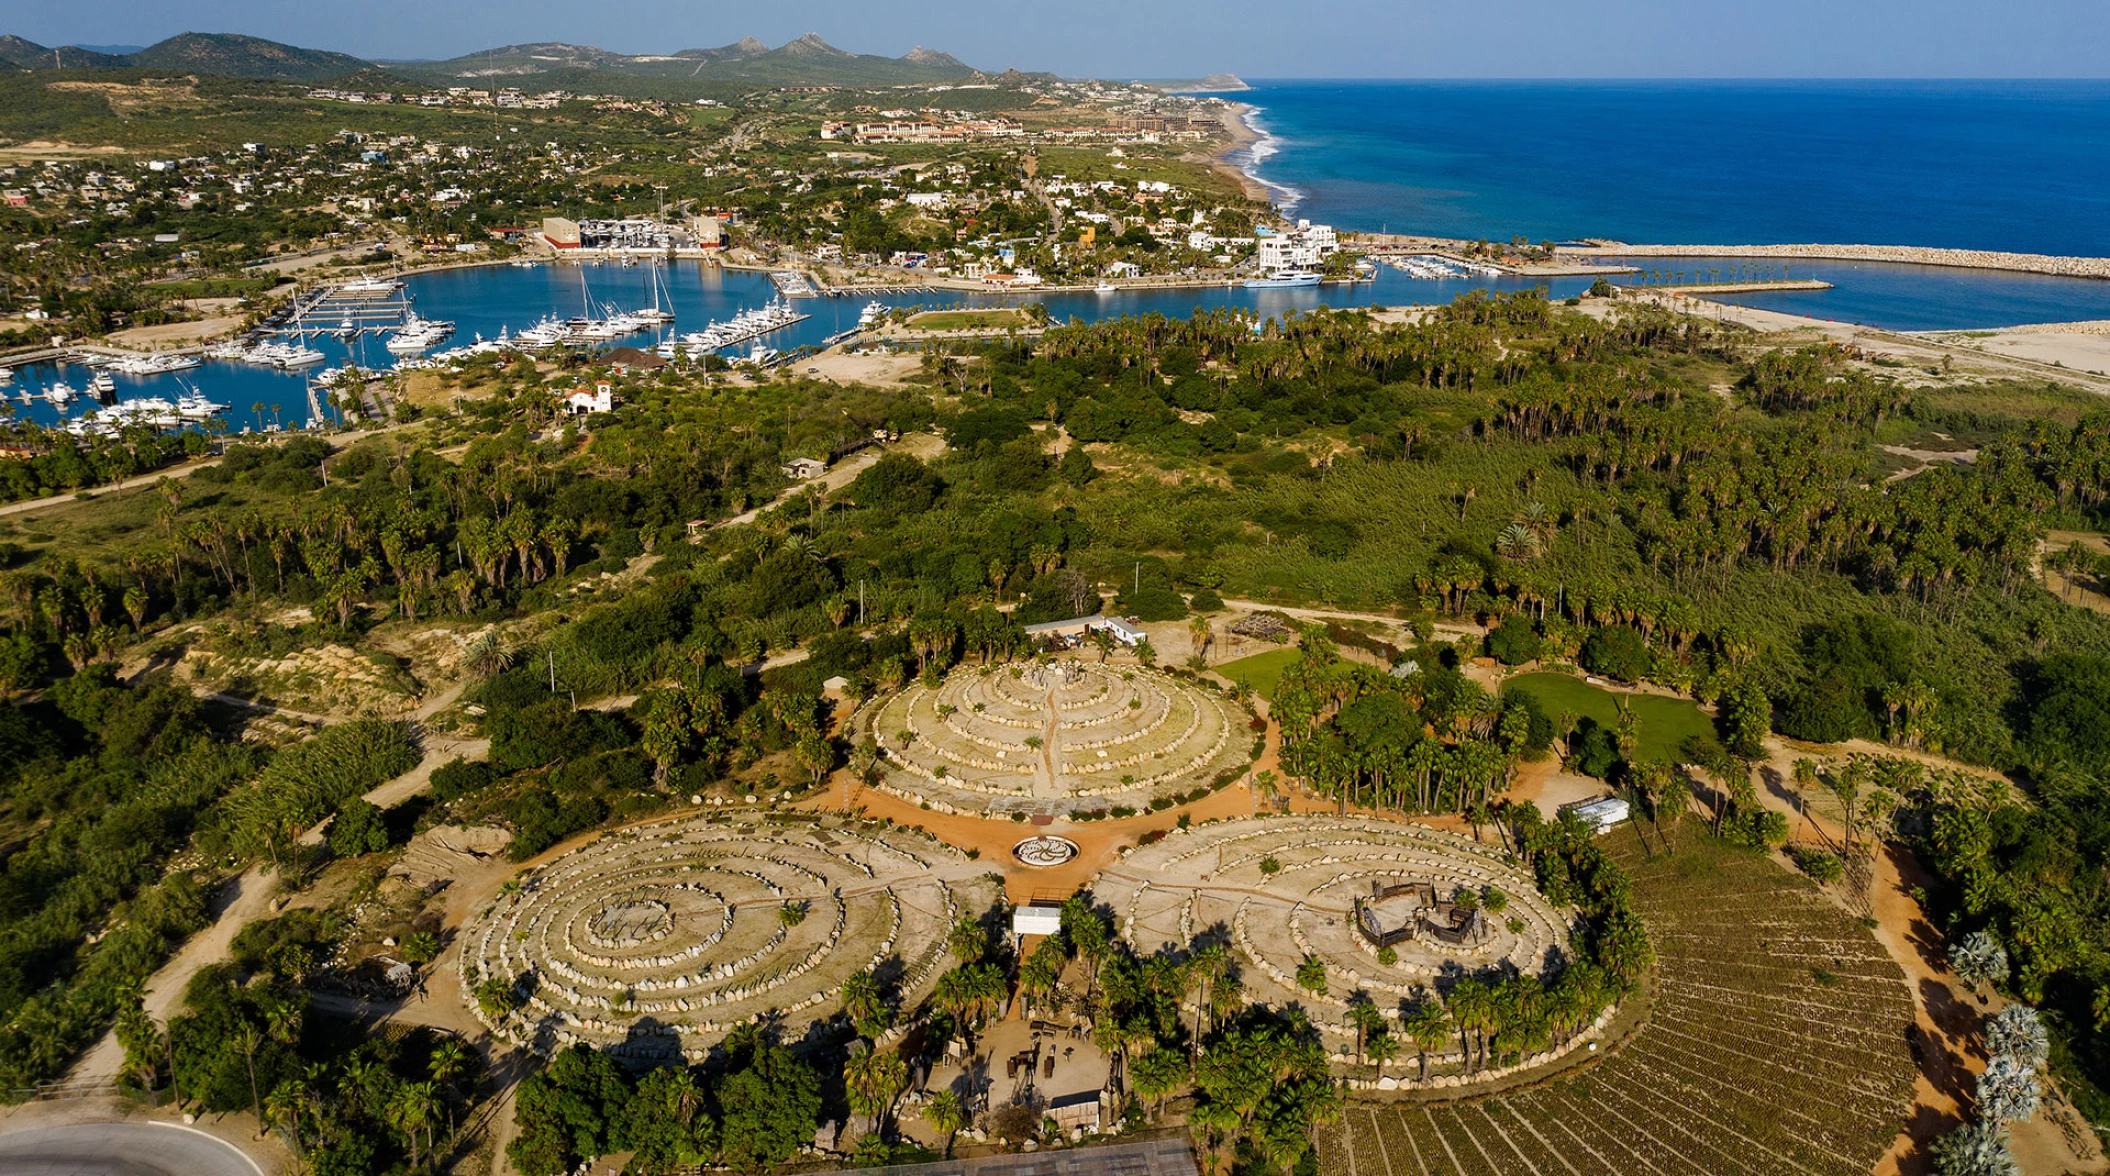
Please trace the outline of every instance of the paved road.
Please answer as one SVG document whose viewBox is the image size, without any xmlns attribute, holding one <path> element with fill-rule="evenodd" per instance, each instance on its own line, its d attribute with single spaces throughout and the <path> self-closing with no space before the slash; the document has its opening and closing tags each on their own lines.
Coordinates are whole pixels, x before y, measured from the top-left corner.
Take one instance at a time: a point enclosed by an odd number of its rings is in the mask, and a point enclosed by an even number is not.
<svg viewBox="0 0 2110 1176">
<path fill-rule="evenodd" d="M 8 1176 L 262 1176 L 262 1169 L 234 1146 L 205 1133 L 178 1126 L 160 1124 L 104 1123 L 40 1128 L 0 1136 L 0 1172 Z"/>
</svg>

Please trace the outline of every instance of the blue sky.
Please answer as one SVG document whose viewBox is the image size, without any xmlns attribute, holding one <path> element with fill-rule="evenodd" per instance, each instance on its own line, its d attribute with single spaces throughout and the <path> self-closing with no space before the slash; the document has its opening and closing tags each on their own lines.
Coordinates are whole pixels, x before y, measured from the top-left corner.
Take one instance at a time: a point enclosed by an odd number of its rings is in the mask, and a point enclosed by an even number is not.
<svg viewBox="0 0 2110 1176">
<path fill-rule="evenodd" d="M 898 55 L 921 43 L 985 68 L 1019 67 L 1075 75 L 1161 78 L 1224 71 L 1266 77 L 2110 77 L 2110 3 L 2105 0 L 1306 0 L 1068 0 L 1022 4 L 974 0 L 807 0 L 753 6 L 669 0 L 374 0 L 329 4 L 276 0 L 80 0 L 64 4 L 0 0 L 0 28 L 43 43 L 142 44 L 185 30 L 241 32 L 372 57 L 444 57 L 513 41 L 562 40 L 633 53 L 721 45 L 751 34 L 775 46 L 810 30 L 851 51 Z"/>
</svg>

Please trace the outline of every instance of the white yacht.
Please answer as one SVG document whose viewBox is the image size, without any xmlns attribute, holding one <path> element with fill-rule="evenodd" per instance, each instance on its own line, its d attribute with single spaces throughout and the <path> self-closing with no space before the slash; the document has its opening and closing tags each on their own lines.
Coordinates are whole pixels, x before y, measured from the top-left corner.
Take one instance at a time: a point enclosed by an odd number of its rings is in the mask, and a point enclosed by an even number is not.
<svg viewBox="0 0 2110 1176">
<path fill-rule="evenodd" d="M 1266 277 L 1249 280 L 1244 283 L 1245 289 L 1271 289 L 1300 288 L 1316 286 L 1321 282 L 1321 274 L 1306 271 L 1288 270 L 1277 272 Z"/>
<path fill-rule="evenodd" d="M 194 420 L 205 419 L 226 411 L 229 406 L 214 402 L 200 394 L 190 393 L 180 397 L 176 405 L 177 414 L 182 418 Z"/>
<path fill-rule="evenodd" d="M 337 294 L 364 297 L 384 296 L 392 294 L 404 288 L 405 284 L 401 279 L 377 278 L 356 279 L 337 286 Z"/>
</svg>

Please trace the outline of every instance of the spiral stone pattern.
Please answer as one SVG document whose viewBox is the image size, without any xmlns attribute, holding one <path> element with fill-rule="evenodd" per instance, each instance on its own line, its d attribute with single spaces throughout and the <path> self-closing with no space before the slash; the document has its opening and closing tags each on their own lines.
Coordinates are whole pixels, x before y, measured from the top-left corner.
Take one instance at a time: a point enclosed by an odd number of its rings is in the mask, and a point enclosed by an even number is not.
<svg viewBox="0 0 2110 1176">
<path fill-rule="evenodd" d="M 824 1016 L 846 977 L 869 967 L 896 974 L 904 998 L 920 996 L 946 964 L 945 934 L 958 915 L 984 911 L 998 893 L 994 881 L 974 874 L 964 854 L 922 834 L 865 822 L 790 823 L 696 817 L 616 831 L 533 872 L 472 919 L 464 934 L 462 996 L 494 1032 L 517 1044 L 552 1050 L 580 1040 L 631 1058 L 699 1058 L 731 1028 L 770 1013 Z M 485 976 L 514 980 L 521 1006 L 498 1019 L 478 1009 L 474 988 Z M 787 906 L 803 910 L 803 918 L 785 918 Z"/>
</svg>

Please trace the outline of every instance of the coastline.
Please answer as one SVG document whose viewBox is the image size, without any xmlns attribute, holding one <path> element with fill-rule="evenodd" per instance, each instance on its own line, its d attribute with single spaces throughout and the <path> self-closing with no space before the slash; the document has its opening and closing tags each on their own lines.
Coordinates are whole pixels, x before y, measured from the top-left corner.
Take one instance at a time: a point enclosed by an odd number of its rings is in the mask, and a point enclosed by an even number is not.
<svg viewBox="0 0 2110 1176">
<path fill-rule="evenodd" d="M 1260 163 L 1276 152 L 1276 139 L 1255 121 L 1261 109 L 1249 103 L 1227 102 L 1218 117 L 1231 141 L 1211 155 L 1210 167 L 1236 182 L 1248 199 L 1277 206 L 1286 214 L 1302 200 L 1303 194 L 1296 189 L 1266 180 L 1258 172 Z"/>
<path fill-rule="evenodd" d="M 1626 257 L 1739 257 L 1878 262 L 2039 274 L 2048 276 L 2110 280 L 2110 258 L 2047 255 L 1902 245 L 1802 244 L 1766 245 L 1637 245 L 1606 241 L 1583 246 L 1561 246 L 1556 251 L 1563 256 L 1611 258 Z"/>
</svg>

